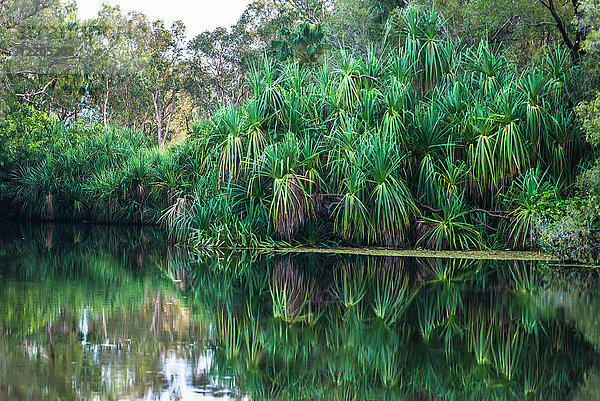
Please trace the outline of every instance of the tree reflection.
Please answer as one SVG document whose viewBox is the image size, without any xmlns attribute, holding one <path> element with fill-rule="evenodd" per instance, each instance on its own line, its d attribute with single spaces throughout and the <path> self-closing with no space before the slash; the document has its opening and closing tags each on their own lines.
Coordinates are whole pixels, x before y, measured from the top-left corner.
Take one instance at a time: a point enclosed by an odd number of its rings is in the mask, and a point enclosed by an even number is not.
<svg viewBox="0 0 600 401">
<path fill-rule="evenodd" d="M 102 227 L 28 226 L 0 237 L 0 399 L 31 400 L 195 399 L 205 395 L 227 399 L 322 400 L 502 400 L 521 399 L 560 400 L 587 395 L 598 387 L 599 347 L 597 278 L 584 277 L 586 287 L 550 280 L 552 269 L 534 262 L 513 262 L 308 255 L 286 256 L 233 253 L 190 255 L 185 250 L 169 247 L 159 233 Z"/>
</svg>

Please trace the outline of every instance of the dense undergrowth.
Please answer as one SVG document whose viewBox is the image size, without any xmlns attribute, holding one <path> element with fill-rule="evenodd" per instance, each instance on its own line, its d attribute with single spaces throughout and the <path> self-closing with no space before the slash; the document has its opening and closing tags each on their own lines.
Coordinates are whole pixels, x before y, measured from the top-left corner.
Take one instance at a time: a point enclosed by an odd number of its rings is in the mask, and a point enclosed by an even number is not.
<svg viewBox="0 0 600 401">
<path fill-rule="evenodd" d="M 120 223 L 157 223 L 165 208 L 172 204 L 177 194 L 195 180 L 200 170 L 199 161 L 194 158 L 194 150 L 186 149 L 184 145 L 161 150 L 152 145 L 150 139 L 142 133 L 98 126 L 69 125 L 35 116 L 41 113 L 24 107 L 23 111 L 29 115 L 28 121 L 40 119 L 41 123 L 31 126 L 18 127 L 17 131 L 26 130 L 30 132 L 25 138 L 10 148 L 3 160 L 7 172 L 2 175 L 2 198 L 7 210 L 28 219 L 38 219 L 52 221 L 90 221 Z"/>
<path fill-rule="evenodd" d="M 370 52 L 364 57 L 343 52 L 320 66 L 269 63 L 254 68 L 246 79 L 253 95 L 238 107 L 229 106 L 217 111 L 211 119 L 194 123 L 192 134 L 183 142 L 158 151 L 142 134 L 98 126 L 66 125 L 44 118 L 41 114 L 25 107 L 2 123 L 3 151 L 2 202 L 24 217 L 48 220 L 87 220 L 111 222 L 164 223 L 178 239 L 186 239 L 200 247 L 229 246 L 253 247 L 269 244 L 301 244 L 373 245 L 390 247 L 413 246 L 440 249 L 471 249 L 484 247 L 526 249 L 536 245 L 531 237 L 536 220 L 570 193 L 578 168 L 591 157 L 571 109 L 568 91 L 572 70 L 567 52 L 556 49 L 548 52 L 538 64 L 522 70 L 485 42 L 470 47 L 446 36 L 437 13 L 409 7 L 390 21 L 387 39 L 393 49 L 381 55 Z"/>
</svg>

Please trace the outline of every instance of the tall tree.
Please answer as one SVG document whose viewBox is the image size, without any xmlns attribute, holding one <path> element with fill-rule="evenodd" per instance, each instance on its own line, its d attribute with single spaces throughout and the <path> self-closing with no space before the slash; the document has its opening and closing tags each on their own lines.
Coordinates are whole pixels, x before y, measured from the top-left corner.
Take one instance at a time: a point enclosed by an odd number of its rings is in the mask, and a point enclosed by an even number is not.
<svg viewBox="0 0 600 401">
<path fill-rule="evenodd" d="M 581 7 L 581 2 L 578 0 L 565 1 L 547 0 L 538 0 L 540 4 L 548 10 L 554 20 L 564 43 L 570 51 L 573 62 L 578 63 L 585 52 L 583 45 L 588 30 L 588 26 L 585 22 L 585 14 Z M 570 30 L 569 25 L 575 25 Z M 571 33 L 572 29 L 576 32 Z M 568 22 L 567 18 L 572 21 Z"/>
<path fill-rule="evenodd" d="M 192 90 L 199 96 L 202 91 L 205 97 L 198 98 L 202 110 L 212 110 L 215 105 L 238 104 L 244 96 L 244 79 L 248 64 L 252 58 L 252 37 L 241 24 L 236 24 L 230 30 L 220 27 L 212 31 L 203 32 L 190 41 L 188 48 L 190 58 L 189 62 L 192 70 L 191 79 Z"/>
<path fill-rule="evenodd" d="M 59 118 L 66 119 L 77 115 L 79 103 L 81 99 L 80 90 L 82 84 L 83 52 L 85 37 L 82 33 L 81 26 L 76 17 L 76 10 L 73 4 L 48 3 L 44 1 L 32 2 L 25 1 L 8 4 L 3 3 L 2 24 L 0 31 L 1 53 L 0 62 L 4 109 L 12 102 L 29 102 L 50 113 L 55 113 Z"/>
<path fill-rule="evenodd" d="M 156 129 L 159 148 L 164 146 L 169 134 L 170 125 L 175 112 L 177 97 L 182 88 L 184 72 L 182 62 L 184 49 L 185 27 L 181 21 L 174 22 L 170 28 L 166 28 L 161 20 L 150 22 L 144 15 L 134 13 L 129 23 L 131 38 L 135 41 L 134 58 L 135 67 L 138 72 L 138 78 L 152 102 L 154 114 L 154 124 Z"/>
</svg>

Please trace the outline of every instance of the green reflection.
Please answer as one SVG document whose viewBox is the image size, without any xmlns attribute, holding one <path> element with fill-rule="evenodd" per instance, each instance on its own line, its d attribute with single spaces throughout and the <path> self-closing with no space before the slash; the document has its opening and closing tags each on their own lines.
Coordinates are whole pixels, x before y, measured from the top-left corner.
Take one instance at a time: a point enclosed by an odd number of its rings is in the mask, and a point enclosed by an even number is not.
<svg viewBox="0 0 600 401">
<path fill-rule="evenodd" d="M 0 399 L 35 400 L 202 399 L 207 396 L 260 400 L 509 400 L 526 399 L 561 400 L 587 396 L 598 387 L 600 332 L 598 328 L 598 279 L 594 273 L 556 280 L 556 269 L 543 262 L 430 259 L 311 254 L 278 256 L 237 253 L 191 255 L 168 244 L 159 231 L 118 227 L 29 226 L 0 228 Z"/>
</svg>

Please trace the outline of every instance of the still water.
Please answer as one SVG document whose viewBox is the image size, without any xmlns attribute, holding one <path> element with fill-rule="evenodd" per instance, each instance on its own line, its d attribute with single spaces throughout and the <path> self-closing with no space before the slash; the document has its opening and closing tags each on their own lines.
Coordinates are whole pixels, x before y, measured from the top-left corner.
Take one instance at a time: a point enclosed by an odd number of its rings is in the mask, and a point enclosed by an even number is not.
<svg viewBox="0 0 600 401">
<path fill-rule="evenodd" d="M 259 255 L 247 253 L 216 253 L 194 254 L 172 247 L 159 231 L 111 226 L 0 225 L 0 400 L 444 400 L 600 400 L 600 298 L 598 274 L 594 271 L 565 269 L 543 262 L 462 260 L 320 255 Z"/>
</svg>

